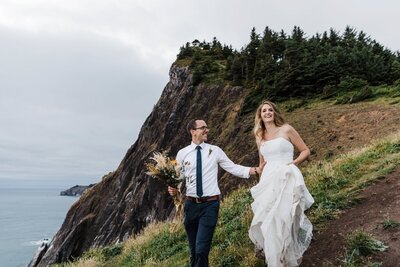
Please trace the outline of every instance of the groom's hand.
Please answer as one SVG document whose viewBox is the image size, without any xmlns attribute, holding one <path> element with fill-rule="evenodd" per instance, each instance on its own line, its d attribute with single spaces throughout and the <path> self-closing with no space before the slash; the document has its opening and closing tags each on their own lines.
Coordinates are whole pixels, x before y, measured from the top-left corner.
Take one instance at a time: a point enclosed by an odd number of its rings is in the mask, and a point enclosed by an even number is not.
<svg viewBox="0 0 400 267">
<path fill-rule="evenodd" d="M 170 186 L 168 186 L 168 191 L 171 196 L 175 196 L 177 193 L 177 189 Z"/>
</svg>

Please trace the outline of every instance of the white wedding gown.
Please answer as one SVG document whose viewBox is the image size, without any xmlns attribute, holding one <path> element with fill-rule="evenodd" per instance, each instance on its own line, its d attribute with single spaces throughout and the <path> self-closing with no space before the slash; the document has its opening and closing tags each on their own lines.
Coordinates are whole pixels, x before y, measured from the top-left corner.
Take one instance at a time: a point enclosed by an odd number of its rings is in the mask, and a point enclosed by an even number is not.
<svg viewBox="0 0 400 267">
<path fill-rule="evenodd" d="M 308 247 L 311 241 L 312 235 L 312 225 L 303 212 L 311 206 L 314 200 L 305 186 L 304 179 L 299 169 L 293 164 L 288 165 L 293 159 L 294 148 L 291 142 L 282 137 L 278 138 L 263 142 L 260 147 L 260 151 L 264 158 L 266 163 L 258 184 L 250 189 L 254 201 L 251 205 L 254 215 L 249 231 L 249 236 L 255 245 L 257 249 L 263 249 L 268 267 L 291 267 L 300 265 L 303 253 Z"/>
</svg>

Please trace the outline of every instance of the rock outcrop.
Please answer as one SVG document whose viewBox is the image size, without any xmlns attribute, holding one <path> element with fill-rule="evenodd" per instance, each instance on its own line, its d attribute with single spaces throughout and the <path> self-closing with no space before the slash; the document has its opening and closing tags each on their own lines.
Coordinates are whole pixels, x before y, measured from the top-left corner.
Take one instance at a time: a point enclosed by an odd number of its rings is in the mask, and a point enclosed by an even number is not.
<svg viewBox="0 0 400 267">
<path fill-rule="evenodd" d="M 88 189 L 94 186 L 96 184 L 91 184 L 87 186 L 80 185 L 76 185 L 66 190 L 60 192 L 60 195 L 63 196 L 80 196 Z"/>
<path fill-rule="evenodd" d="M 47 242 L 43 242 L 38 248 L 32 259 L 28 265 L 26 266 L 29 267 L 33 267 L 38 265 L 41 259 L 47 250 L 48 248 L 48 244 Z"/>
<path fill-rule="evenodd" d="M 173 211 L 173 203 L 167 192 L 165 185 L 145 174 L 144 164 L 154 151 L 168 150 L 172 156 L 183 146 L 190 142 L 190 137 L 186 132 L 186 125 L 191 118 L 205 118 L 212 129 L 210 135 L 222 137 L 213 143 L 218 145 L 230 141 L 228 146 L 241 144 L 241 148 L 248 149 L 247 144 L 253 142 L 243 142 L 244 135 L 237 135 L 241 130 L 241 124 L 232 123 L 237 115 L 244 92 L 242 87 L 218 86 L 192 86 L 192 75 L 188 67 L 180 67 L 174 64 L 170 70 L 170 80 L 167 84 L 158 102 L 142 126 L 137 141 L 130 147 L 122 161 L 116 170 L 104 176 L 100 182 L 90 189 L 70 208 L 60 229 L 54 237 L 48 247 L 46 252 L 31 266 L 42 266 L 74 259 L 91 247 L 115 244 L 138 232 L 151 221 L 158 220 L 164 220 L 170 217 Z M 231 157 L 242 163 L 249 162 L 249 153 L 240 157 Z M 226 187 L 237 185 L 239 179 L 227 179 Z M 252 158 L 252 163 L 256 161 L 256 153 Z"/>
</svg>

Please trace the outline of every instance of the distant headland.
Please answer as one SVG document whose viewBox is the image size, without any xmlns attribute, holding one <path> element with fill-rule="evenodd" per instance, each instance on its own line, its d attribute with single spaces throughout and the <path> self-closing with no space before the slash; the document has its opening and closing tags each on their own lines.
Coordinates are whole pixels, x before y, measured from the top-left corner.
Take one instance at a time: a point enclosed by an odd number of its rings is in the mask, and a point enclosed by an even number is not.
<svg viewBox="0 0 400 267">
<path fill-rule="evenodd" d="M 61 191 L 60 194 L 62 196 L 80 196 L 88 189 L 94 186 L 96 184 L 94 183 L 95 184 L 90 184 L 86 186 L 82 185 L 76 185 L 64 191 Z"/>
</svg>

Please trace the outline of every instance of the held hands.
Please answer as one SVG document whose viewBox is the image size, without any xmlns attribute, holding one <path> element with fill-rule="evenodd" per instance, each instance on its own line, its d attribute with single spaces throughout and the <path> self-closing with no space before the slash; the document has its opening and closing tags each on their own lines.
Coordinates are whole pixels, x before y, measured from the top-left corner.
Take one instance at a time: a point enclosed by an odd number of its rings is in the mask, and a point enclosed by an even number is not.
<svg viewBox="0 0 400 267">
<path fill-rule="evenodd" d="M 263 161 L 263 163 L 257 167 L 256 166 L 257 175 L 260 176 L 261 176 L 263 170 L 265 165 L 266 165 L 267 162 L 265 161 Z"/>
<path fill-rule="evenodd" d="M 260 166 L 256 167 L 252 167 L 250 170 L 250 174 L 255 175 L 256 175 L 260 176 L 264 167 L 266 163 L 265 160 Z"/>
<path fill-rule="evenodd" d="M 177 194 L 178 190 L 179 189 L 169 186 L 168 187 L 168 191 L 171 196 L 175 196 Z"/>
</svg>

